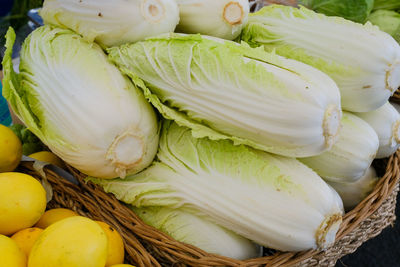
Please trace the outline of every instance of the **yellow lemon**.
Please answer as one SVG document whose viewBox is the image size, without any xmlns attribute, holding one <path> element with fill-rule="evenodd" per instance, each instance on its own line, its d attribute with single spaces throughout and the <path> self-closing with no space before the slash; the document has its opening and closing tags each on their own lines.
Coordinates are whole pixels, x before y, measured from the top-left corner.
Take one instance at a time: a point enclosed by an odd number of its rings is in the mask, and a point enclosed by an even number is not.
<svg viewBox="0 0 400 267">
<path fill-rule="evenodd" d="M 0 124 L 0 152 L 1 150 L 0 157 L 0 172 L 10 172 L 14 170 L 18 165 L 21 159 L 22 155 L 22 146 L 21 142 L 17 136 L 16 136 L 12 130 L 5 126 Z"/>
<path fill-rule="evenodd" d="M 58 208 L 54 209 L 51 209 L 45 212 L 36 224 L 35 227 L 41 228 L 44 229 L 48 227 L 50 225 L 61 220 L 66 218 L 75 216 L 79 216 L 78 214 L 71 210 L 62 208 Z"/>
<path fill-rule="evenodd" d="M 135 267 L 135 266 L 128 264 L 118 264 L 110 266 L 111 267 Z"/>
<path fill-rule="evenodd" d="M 28 267 L 83 267 L 104 267 L 107 259 L 107 247 L 108 243 L 107 236 L 99 225 L 95 222 L 87 218 L 79 216 L 69 217 L 53 224 L 46 228 L 35 243 L 29 256 Z"/>
<path fill-rule="evenodd" d="M 37 152 L 29 155 L 29 157 L 30 157 L 34 159 L 45 162 L 50 163 L 57 166 L 61 168 L 64 168 L 65 166 L 62 160 L 54 154 L 52 152 L 46 151 L 40 151 L 42 152 Z"/>
<path fill-rule="evenodd" d="M 32 227 L 37 222 L 44 212 L 46 207 L 46 193 L 42 185 L 36 179 L 29 175 L 15 172 L 8 172 L 4 173 L 0 173 L 0 234 L 10 235 L 22 229 Z"/>
<path fill-rule="evenodd" d="M 26 257 L 22 251 L 18 246 L 15 241 L 8 237 L 3 235 L 0 235 L 0 267 L 26 267 Z"/>
<path fill-rule="evenodd" d="M 123 263 L 124 259 L 124 245 L 123 240 L 121 236 L 116 229 L 115 229 L 106 223 L 101 221 L 96 221 L 102 228 L 105 233 L 106 233 L 108 240 L 108 252 L 106 264 L 106 267 L 109 266 L 121 263 Z"/>
<path fill-rule="evenodd" d="M 28 257 L 33 246 L 35 242 L 43 231 L 43 229 L 42 229 L 34 227 L 32 228 L 28 228 L 21 230 L 17 232 L 13 235 L 11 237 L 17 244 L 21 249 L 27 257 Z"/>
</svg>

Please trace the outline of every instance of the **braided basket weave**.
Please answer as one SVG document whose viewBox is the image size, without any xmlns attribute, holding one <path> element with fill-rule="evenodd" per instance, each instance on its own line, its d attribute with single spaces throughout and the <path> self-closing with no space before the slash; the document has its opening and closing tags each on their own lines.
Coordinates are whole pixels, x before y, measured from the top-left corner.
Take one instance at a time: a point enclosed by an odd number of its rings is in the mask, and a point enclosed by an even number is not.
<svg viewBox="0 0 400 267">
<path fill-rule="evenodd" d="M 46 180 L 50 183 L 53 189 L 53 199 L 48 203 L 48 208 L 62 207 L 71 209 L 82 215 L 93 219 L 105 221 L 116 228 L 120 232 L 124 239 L 126 251 L 126 262 L 139 266 L 258 266 L 262 265 L 271 266 L 334 266 L 337 260 L 343 256 L 353 252 L 365 241 L 377 235 L 386 227 L 394 222 L 395 218 L 394 212 L 396 204 L 396 197 L 398 190 L 398 182 L 400 174 L 400 153 L 399 151 L 388 159 L 374 161 L 374 166 L 382 177 L 371 194 L 355 208 L 344 216 L 335 244 L 326 251 L 318 251 L 312 250 L 298 253 L 278 252 L 272 251 L 269 256 L 242 261 L 206 253 L 196 247 L 179 242 L 154 228 L 143 223 L 131 210 L 116 199 L 113 195 L 105 193 L 102 188 L 90 182 L 84 183 L 85 176 L 70 167 L 69 170 L 78 181 L 79 185 L 71 183 L 45 167 L 44 171 Z M 44 179 L 42 174 L 35 170 L 32 163 L 24 162 L 19 166 L 19 171 L 30 174 L 39 179 Z"/>
</svg>

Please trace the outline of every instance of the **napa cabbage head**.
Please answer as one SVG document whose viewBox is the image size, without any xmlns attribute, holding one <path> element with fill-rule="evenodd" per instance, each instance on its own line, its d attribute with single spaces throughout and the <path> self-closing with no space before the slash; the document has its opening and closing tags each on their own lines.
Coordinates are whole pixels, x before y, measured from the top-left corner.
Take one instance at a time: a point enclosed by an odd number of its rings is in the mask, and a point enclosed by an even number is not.
<svg viewBox="0 0 400 267">
<path fill-rule="evenodd" d="M 345 182 L 340 182 L 328 181 L 329 185 L 331 185 L 338 193 L 343 201 L 343 204 L 346 211 L 348 211 L 352 209 L 367 197 L 374 189 L 379 180 L 379 178 L 376 173 L 375 169 L 371 165 L 368 169 L 364 175 L 356 181 L 351 183 Z"/>
<path fill-rule="evenodd" d="M 179 12 L 177 3 L 173 0 L 79 0 L 45 0 L 40 13 L 46 24 L 51 24 L 70 29 L 82 35 L 89 42 L 95 41 L 104 46 L 112 46 L 142 40 L 148 37 L 169 32 L 173 32 L 179 21 Z"/>
<path fill-rule="evenodd" d="M 249 2 L 246 0 L 222 0 L 218 1 L 212 0 L 177 0 L 180 13 L 180 21 L 177 27 L 176 31 L 186 33 L 198 33 L 222 38 L 232 40 L 236 38 L 240 33 L 244 24 L 246 23 L 249 11 Z"/>
<path fill-rule="evenodd" d="M 336 232 L 341 221 L 342 203 L 339 196 L 313 171 L 295 159 L 283 157 L 256 150 L 243 145 L 236 146 L 229 140 L 214 141 L 207 138 L 198 139 L 193 137 L 189 128 L 181 127 L 170 121 L 165 121 L 163 126 L 157 160 L 142 172 L 123 179 L 108 180 L 91 178 L 89 180 L 101 185 L 106 192 L 113 193 L 119 200 L 137 207 L 159 206 L 185 209 L 197 215 L 202 214 L 215 223 L 261 245 L 280 250 L 302 250 L 312 248 L 325 248 L 334 242 Z"/>
<path fill-rule="evenodd" d="M 245 144 L 269 152 L 292 157 L 304 157 L 318 154 L 329 149 L 336 140 L 341 116 L 339 89 L 330 77 L 318 70 L 300 62 L 288 59 L 266 52 L 261 48 L 255 50 L 244 43 L 240 45 L 234 42 L 208 36 L 175 34 L 169 34 L 138 42 L 108 49 L 110 58 L 144 91 L 147 98 L 165 118 L 177 121 L 179 125 L 191 128 L 195 137 L 208 137 L 214 140 L 225 139 L 233 140 L 237 144 Z"/>
<path fill-rule="evenodd" d="M 362 119 L 351 113 L 344 111 L 341 123 L 342 128 L 338 140 L 332 148 L 332 149 L 316 156 L 298 159 L 311 168 L 326 180 L 344 182 L 353 182 L 362 177 L 371 165 L 372 162 L 376 156 L 379 146 L 379 140 L 374 128 Z M 387 120 L 388 118 L 382 117 L 381 120 Z"/>
<path fill-rule="evenodd" d="M 156 153 L 158 144 L 158 123 L 154 111 L 141 92 L 112 64 L 108 61 L 107 57 L 98 45 L 84 41 L 81 36 L 69 30 L 43 26 L 34 31 L 25 41 L 21 51 L 20 74 L 18 75 L 13 71 L 12 60 L 12 48 L 15 38 L 14 30 L 10 29 L 7 34 L 7 49 L 3 60 L 4 80 L 3 94 L 16 114 L 32 132 L 58 156 L 71 165 L 86 174 L 104 178 L 124 177 L 128 173 L 136 173 L 149 165 Z"/>
<path fill-rule="evenodd" d="M 342 106 L 343 110 L 358 112 L 367 112 L 378 108 L 384 104 L 400 85 L 400 45 L 388 34 L 381 31 L 370 23 L 363 25 L 342 18 L 325 16 L 303 7 L 295 8 L 287 6 L 273 5 L 262 8 L 259 12 L 249 15 L 248 23 L 243 30 L 241 39 L 249 43 L 253 46 L 262 46 L 268 51 L 273 51 L 283 56 L 301 61 L 314 67 L 328 74 L 336 83 L 340 89 Z"/>
</svg>

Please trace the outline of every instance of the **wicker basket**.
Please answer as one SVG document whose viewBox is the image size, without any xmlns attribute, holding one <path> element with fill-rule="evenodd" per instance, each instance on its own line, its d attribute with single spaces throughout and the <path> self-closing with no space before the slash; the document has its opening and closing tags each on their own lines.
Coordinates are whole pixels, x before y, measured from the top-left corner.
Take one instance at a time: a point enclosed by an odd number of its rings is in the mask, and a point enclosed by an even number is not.
<svg viewBox="0 0 400 267">
<path fill-rule="evenodd" d="M 82 215 L 98 220 L 103 220 L 116 228 L 124 238 L 126 250 L 126 261 L 137 266 L 258 266 L 262 265 L 271 266 L 334 266 L 337 260 L 343 256 L 353 252 L 365 241 L 377 235 L 386 227 L 394 222 L 395 218 L 394 212 L 396 204 L 396 197 L 398 190 L 398 182 L 400 174 L 400 151 L 388 159 L 374 161 L 374 166 L 382 177 L 372 193 L 361 203 L 355 208 L 344 216 L 342 224 L 337 235 L 337 240 L 333 247 L 325 251 L 317 251 L 313 250 L 297 253 L 287 253 L 271 251 L 270 256 L 242 261 L 232 259 L 207 253 L 193 246 L 178 242 L 165 234 L 143 223 L 131 210 L 116 199 L 113 195 L 105 193 L 100 187 L 92 183 L 84 183 L 85 176 L 70 167 L 70 172 L 78 179 L 79 185 L 74 184 L 60 177 L 54 172 L 45 167 L 44 172 L 47 180 L 53 187 L 53 198 L 47 207 L 63 207 L 71 209 Z M 42 180 L 44 176 L 34 169 L 32 163 L 25 162 L 19 167 L 19 171 L 30 174 Z"/>
</svg>

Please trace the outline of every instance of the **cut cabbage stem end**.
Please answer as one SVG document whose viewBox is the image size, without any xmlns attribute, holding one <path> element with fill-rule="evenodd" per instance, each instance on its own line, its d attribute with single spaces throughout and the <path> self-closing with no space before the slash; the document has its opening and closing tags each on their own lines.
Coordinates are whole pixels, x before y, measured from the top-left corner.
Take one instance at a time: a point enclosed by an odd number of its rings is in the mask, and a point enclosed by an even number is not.
<svg viewBox="0 0 400 267">
<path fill-rule="evenodd" d="M 145 148 L 143 140 L 131 131 L 127 131 L 122 134 L 116 137 L 110 147 L 107 154 L 107 158 L 116 166 L 116 171 L 121 178 L 125 178 L 127 170 L 131 169 L 141 161 L 144 155 Z"/>
<path fill-rule="evenodd" d="M 336 213 L 331 215 L 326 216 L 324 221 L 321 224 L 316 232 L 316 238 L 317 248 L 320 249 L 326 249 L 331 246 L 334 242 L 335 240 L 336 234 L 342 221 L 342 217 L 340 213 Z"/>
<path fill-rule="evenodd" d="M 241 24 L 243 19 L 244 19 L 245 15 L 243 8 L 238 2 L 230 2 L 226 4 L 224 8 L 223 15 L 224 20 L 231 25 Z"/>
<path fill-rule="evenodd" d="M 393 125 L 393 129 L 392 131 L 394 139 L 396 142 L 396 143 L 400 144 L 400 120 L 397 120 Z"/>
<path fill-rule="evenodd" d="M 144 0 L 141 5 L 142 14 L 145 19 L 151 22 L 155 23 L 160 21 L 160 20 L 164 18 L 165 12 L 165 8 L 162 3 L 158 0 Z"/>
<path fill-rule="evenodd" d="M 396 61 L 395 63 L 391 65 L 389 69 L 386 73 L 386 87 L 393 93 L 397 90 L 400 85 L 400 61 Z"/>
<path fill-rule="evenodd" d="M 325 143 L 326 147 L 330 148 L 335 142 L 338 135 L 339 129 L 340 131 L 341 112 L 336 105 L 332 104 L 327 107 L 327 108 L 325 112 L 323 124 L 323 131 L 325 138 Z"/>
</svg>

